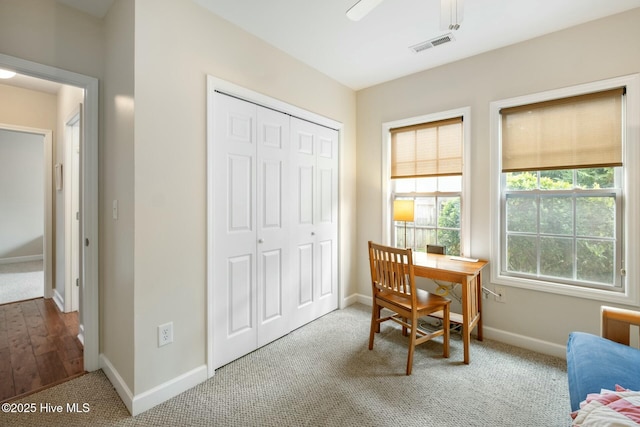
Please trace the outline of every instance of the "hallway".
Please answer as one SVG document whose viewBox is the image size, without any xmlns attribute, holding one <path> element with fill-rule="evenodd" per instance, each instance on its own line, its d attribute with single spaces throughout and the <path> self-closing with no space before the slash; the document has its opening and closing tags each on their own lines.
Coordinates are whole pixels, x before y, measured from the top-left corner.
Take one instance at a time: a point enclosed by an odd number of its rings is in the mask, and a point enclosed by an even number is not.
<svg viewBox="0 0 640 427">
<path fill-rule="evenodd" d="M 0 305 L 0 401 L 4 401 L 51 386 L 83 374 L 83 347 L 77 337 L 79 327 L 78 312 L 68 313 L 61 313 L 51 299 L 38 298 L 29 300 Z"/>
</svg>

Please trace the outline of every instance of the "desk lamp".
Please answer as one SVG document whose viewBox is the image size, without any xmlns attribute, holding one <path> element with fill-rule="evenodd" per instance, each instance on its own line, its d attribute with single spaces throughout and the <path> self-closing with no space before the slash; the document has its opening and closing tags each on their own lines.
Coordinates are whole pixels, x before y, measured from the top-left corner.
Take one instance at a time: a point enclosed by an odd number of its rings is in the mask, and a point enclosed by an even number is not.
<svg viewBox="0 0 640 427">
<path fill-rule="evenodd" d="M 406 248 L 407 246 L 407 241 L 406 222 L 414 222 L 414 200 L 394 200 L 393 211 L 393 217 L 394 221 L 404 221 L 404 242 Z"/>
</svg>

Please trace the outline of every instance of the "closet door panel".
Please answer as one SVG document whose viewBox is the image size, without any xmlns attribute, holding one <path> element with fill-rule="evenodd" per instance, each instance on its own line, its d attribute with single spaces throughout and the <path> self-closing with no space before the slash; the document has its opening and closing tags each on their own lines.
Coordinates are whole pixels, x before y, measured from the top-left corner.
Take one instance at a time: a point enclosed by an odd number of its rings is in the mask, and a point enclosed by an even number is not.
<svg viewBox="0 0 640 427">
<path fill-rule="evenodd" d="M 251 306 L 245 302 L 252 300 L 252 279 L 253 261 L 250 256 L 240 256 L 228 259 L 228 278 L 227 289 L 229 313 L 227 337 L 231 337 L 251 329 L 253 325 L 253 316 Z"/>
<path fill-rule="evenodd" d="M 294 291 L 297 297 L 296 304 L 296 308 L 301 308 L 308 305 L 313 302 L 313 286 L 314 282 L 313 265 L 314 255 L 313 244 L 303 244 L 298 246 L 297 251 L 297 276 L 295 281 L 297 285 Z"/>
<path fill-rule="evenodd" d="M 337 234 L 338 224 L 338 132 L 321 126 L 316 126 L 316 132 L 318 144 L 317 167 L 318 180 L 317 185 L 317 191 L 318 206 L 316 212 L 316 233 L 319 246 L 318 257 L 318 278 L 320 285 L 315 296 L 317 312 L 324 314 L 338 307 L 338 253 Z"/>
<path fill-rule="evenodd" d="M 298 205 L 296 211 L 298 218 L 297 222 L 300 226 L 304 225 L 313 226 L 314 212 L 314 167 L 311 165 L 301 165 L 298 169 L 298 184 L 296 190 L 296 194 L 298 201 Z"/>
<path fill-rule="evenodd" d="M 292 149 L 291 167 L 298 180 L 292 184 L 293 206 L 297 214 L 292 225 L 293 244 L 297 249 L 294 261 L 295 282 L 298 295 L 293 315 L 294 329 L 337 308 L 337 160 L 337 131 L 306 121 L 291 117 Z"/>
<path fill-rule="evenodd" d="M 258 298 L 257 315 L 259 319 L 257 341 L 258 347 L 270 342 L 288 333 L 290 329 L 288 310 L 291 298 L 290 285 L 290 256 L 289 225 L 290 197 L 288 193 L 289 172 L 288 167 L 288 160 L 290 156 L 290 139 L 289 116 L 267 108 L 257 107 L 257 142 L 258 180 L 257 209 L 258 223 L 257 235 L 258 268 Z"/>
<path fill-rule="evenodd" d="M 283 194 L 282 189 L 283 181 L 282 177 L 283 173 L 283 166 L 281 161 L 262 161 L 262 173 L 260 179 L 260 184 L 264 201 L 263 211 L 262 212 L 260 225 L 263 231 L 269 229 L 277 229 L 281 230 L 283 227 L 283 209 L 282 202 Z"/>
<path fill-rule="evenodd" d="M 319 249 L 319 262 L 320 266 L 319 271 L 319 281 L 320 285 L 319 287 L 320 299 L 329 297 L 334 293 L 333 284 L 334 257 L 334 240 L 320 241 L 318 245 Z"/>
<path fill-rule="evenodd" d="M 213 195 L 215 202 L 213 210 L 213 269 L 212 274 L 214 322 L 213 329 L 213 356 L 215 369 L 255 349 L 257 329 L 256 312 L 256 246 L 255 242 L 256 226 L 255 204 L 256 182 L 255 166 L 256 148 L 256 106 L 216 92 L 214 99 L 214 136 Z"/>
<path fill-rule="evenodd" d="M 258 281 L 261 285 L 261 290 L 264 297 L 261 302 L 262 306 L 262 316 L 261 321 L 263 325 L 284 315 L 282 301 L 284 292 L 282 275 L 283 273 L 282 265 L 283 267 L 282 250 L 274 250 L 272 251 L 263 251 L 261 255 L 262 257 L 261 263 L 262 267 L 261 276 Z"/>
<path fill-rule="evenodd" d="M 229 233 L 254 232 L 253 227 L 253 215 L 254 203 L 252 202 L 253 194 L 253 160 L 251 156 L 228 155 L 228 174 L 227 178 L 229 188 L 227 192 L 227 206 L 229 210 L 227 216 Z"/>
<path fill-rule="evenodd" d="M 292 208 L 294 212 L 292 238 L 291 244 L 294 249 L 293 270 L 293 288 L 296 296 L 292 309 L 292 320 L 294 329 L 299 327 L 312 320 L 316 284 L 315 265 L 315 237 L 314 218 L 315 214 L 316 162 L 316 152 L 315 135 L 305 122 L 291 117 L 291 139 L 292 148 L 291 167 L 292 173 L 297 179 L 291 181 L 291 192 L 293 196 Z"/>
</svg>

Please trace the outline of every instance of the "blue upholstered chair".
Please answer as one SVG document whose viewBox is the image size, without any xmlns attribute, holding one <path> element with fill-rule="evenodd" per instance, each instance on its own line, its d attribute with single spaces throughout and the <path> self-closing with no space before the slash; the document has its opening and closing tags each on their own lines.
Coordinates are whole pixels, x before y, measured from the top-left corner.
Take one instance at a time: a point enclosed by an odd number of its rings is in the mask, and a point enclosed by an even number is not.
<svg viewBox="0 0 640 427">
<path fill-rule="evenodd" d="M 601 333 L 602 337 L 582 332 L 572 332 L 567 343 L 567 368 L 569 392 L 572 411 L 578 410 L 580 402 L 584 400 L 589 393 L 600 393 L 601 389 L 615 390 L 615 386 L 619 385 L 629 390 L 640 391 L 640 350 L 629 346 L 630 340 L 630 325 L 640 325 L 640 312 L 609 307 L 602 307 L 602 324 Z"/>
</svg>

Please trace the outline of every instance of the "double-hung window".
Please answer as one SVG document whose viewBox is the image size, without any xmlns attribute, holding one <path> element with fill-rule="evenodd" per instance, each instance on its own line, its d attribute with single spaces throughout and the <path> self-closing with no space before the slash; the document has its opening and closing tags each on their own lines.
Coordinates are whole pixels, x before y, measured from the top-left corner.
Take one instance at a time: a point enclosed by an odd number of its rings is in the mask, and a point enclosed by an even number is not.
<svg viewBox="0 0 640 427">
<path fill-rule="evenodd" d="M 539 95 L 492 103 L 492 118 L 494 122 L 494 159 L 499 167 L 493 169 L 497 192 L 494 197 L 494 240 L 492 246 L 493 282 L 620 302 L 637 298 L 637 291 L 627 286 L 627 263 L 633 230 L 637 231 L 637 225 L 630 223 L 638 207 L 638 185 L 631 181 L 638 166 L 638 135 L 628 122 L 637 120 L 629 115 L 630 103 L 628 89 L 631 85 L 635 96 L 637 78 L 619 79 Z"/>
<path fill-rule="evenodd" d="M 466 163 L 464 158 L 466 141 L 465 134 L 468 118 L 468 109 L 461 109 L 439 114 L 420 117 L 384 125 L 386 168 L 385 181 L 388 197 L 385 202 L 390 243 L 397 247 L 410 247 L 415 251 L 425 252 L 427 244 L 443 246 L 447 254 L 460 255 L 466 253 L 466 230 L 468 222 L 465 217 L 464 202 L 464 168 Z M 408 200 L 413 202 L 413 220 L 403 221 L 394 220 L 394 201 Z"/>
</svg>

